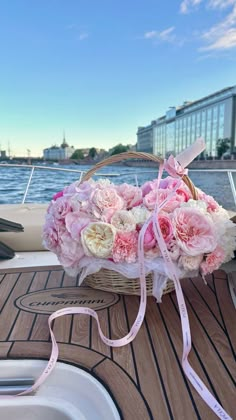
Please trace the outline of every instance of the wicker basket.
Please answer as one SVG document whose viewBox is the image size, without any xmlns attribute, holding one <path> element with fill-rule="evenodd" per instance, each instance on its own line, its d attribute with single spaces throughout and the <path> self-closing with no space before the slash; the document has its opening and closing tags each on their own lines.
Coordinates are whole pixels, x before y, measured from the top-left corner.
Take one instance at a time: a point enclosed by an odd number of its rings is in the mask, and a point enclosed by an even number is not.
<svg viewBox="0 0 236 420">
<path fill-rule="evenodd" d="M 140 295 L 140 282 L 139 278 L 135 279 L 129 279 L 114 271 L 105 269 L 102 269 L 98 272 L 90 275 L 86 277 L 84 284 L 96 289 L 123 294 L 136 295 Z M 163 159 L 159 157 L 143 152 L 126 152 L 112 156 L 98 163 L 83 176 L 82 182 L 88 180 L 101 168 L 113 163 L 120 162 L 126 159 L 139 159 L 153 161 L 158 164 L 163 163 Z M 188 176 L 183 176 L 182 179 L 189 188 L 194 199 L 197 199 L 197 192 L 194 185 Z M 146 278 L 147 295 L 152 295 L 153 282 L 151 273 Z M 174 282 L 168 279 L 166 287 L 163 291 L 163 294 L 169 293 L 174 290 Z"/>
</svg>

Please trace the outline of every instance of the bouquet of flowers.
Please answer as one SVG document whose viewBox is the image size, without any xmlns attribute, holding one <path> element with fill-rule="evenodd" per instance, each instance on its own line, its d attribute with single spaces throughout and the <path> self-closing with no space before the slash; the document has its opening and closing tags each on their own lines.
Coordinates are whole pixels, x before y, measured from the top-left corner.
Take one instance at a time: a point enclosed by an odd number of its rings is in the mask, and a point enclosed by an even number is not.
<svg viewBox="0 0 236 420">
<path fill-rule="evenodd" d="M 74 183 L 55 195 L 49 205 L 46 216 L 46 220 L 43 232 L 44 247 L 54 252 L 67 272 L 73 276 L 82 272 L 80 282 L 88 275 L 98 271 L 103 268 L 119 272 L 129 278 L 139 278 L 138 257 L 138 238 L 143 225 L 150 218 L 150 222 L 144 234 L 143 244 L 146 274 L 156 271 L 168 278 L 168 273 L 164 263 L 158 242 L 154 233 L 152 216 L 157 199 L 160 204 L 166 199 L 166 203 L 157 214 L 159 226 L 170 256 L 180 277 L 195 275 L 200 271 L 203 276 L 219 268 L 221 264 L 231 259 L 235 248 L 235 226 L 229 218 L 228 214 L 212 197 L 197 189 L 198 200 L 194 200 L 190 191 L 184 182 L 170 176 L 159 181 L 155 179 L 146 183 L 140 187 L 124 183 L 120 185 L 116 185 L 106 179 L 96 181 L 92 180 Z"/>
</svg>

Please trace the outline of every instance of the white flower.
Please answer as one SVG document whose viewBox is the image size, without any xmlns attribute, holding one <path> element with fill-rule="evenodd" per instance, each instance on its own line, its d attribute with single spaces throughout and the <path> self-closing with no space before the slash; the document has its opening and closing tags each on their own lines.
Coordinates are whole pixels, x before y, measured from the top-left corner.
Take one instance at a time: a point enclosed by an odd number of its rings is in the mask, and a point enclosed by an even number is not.
<svg viewBox="0 0 236 420">
<path fill-rule="evenodd" d="M 221 206 L 218 211 L 211 213 L 211 217 L 215 226 L 216 226 L 217 238 L 218 243 L 225 252 L 225 257 L 224 262 L 228 261 L 234 257 L 234 251 L 236 248 L 236 226 L 229 218 L 228 212 L 224 209 Z"/>
<path fill-rule="evenodd" d="M 122 210 L 118 211 L 113 215 L 111 219 L 111 223 L 116 229 L 120 231 L 127 232 L 133 231 L 136 229 L 136 225 L 135 220 L 131 212 L 126 210 Z"/>
<path fill-rule="evenodd" d="M 102 188 L 100 189 L 105 188 L 106 188 L 110 186 L 111 186 L 111 181 L 109 179 L 105 178 L 102 178 L 100 179 L 95 182 L 97 187 Z"/>
<path fill-rule="evenodd" d="M 207 205 L 205 201 L 201 200 L 196 200 L 190 199 L 186 202 L 182 202 L 180 203 L 180 207 L 189 207 L 196 208 L 205 214 L 207 214 Z"/>
<path fill-rule="evenodd" d="M 81 233 L 81 241 L 86 255 L 91 256 L 91 255 L 100 258 L 108 258 L 111 254 L 116 233 L 116 229 L 111 225 L 107 223 L 97 222 L 93 222 L 95 223 L 91 223 L 84 228 Z"/>
<path fill-rule="evenodd" d="M 192 257 L 193 256 L 184 255 L 180 256 L 178 263 L 178 265 L 188 271 L 198 270 L 201 262 L 202 262 L 203 258 L 203 254 Z"/>
<path fill-rule="evenodd" d="M 147 208 L 139 206 L 132 208 L 130 211 L 132 214 L 134 218 L 136 224 L 144 224 L 146 220 L 150 217 L 151 213 Z"/>
</svg>

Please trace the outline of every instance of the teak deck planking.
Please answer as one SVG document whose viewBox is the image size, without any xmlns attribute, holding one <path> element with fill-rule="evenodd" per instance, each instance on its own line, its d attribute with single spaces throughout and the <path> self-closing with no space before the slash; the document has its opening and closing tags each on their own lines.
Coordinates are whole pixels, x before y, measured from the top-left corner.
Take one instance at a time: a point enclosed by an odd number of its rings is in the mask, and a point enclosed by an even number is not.
<svg viewBox="0 0 236 420">
<path fill-rule="evenodd" d="M 109 348 L 99 338 L 96 324 L 94 320 L 84 315 L 68 316 L 55 320 L 53 328 L 59 345 L 59 360 L 84 368 L 97 377 L 106 387 L 112 396 L 125 420 L 166 419 L 215 419 L 216 417 L 201 399 L 186 378 L 181 368 L 182 336 L 175 292 L 164 296 L 161 304 L 157 304 L 153 298 L 149 296 L 145 320 L 135 340 L 129 345 L 119 348 Z M 229 292 L 226 272 L 217 271 L 207 279 L 209 285 L 205 286 L 201 278 L 191 279 L 184 279 L 182 283 L 190 321 L 193 344 L 189 360 L 193 367 L 226 410 L 233 418 L 236 413 L 235 404 L 235 357 L 236 335 L 235 310 Z M 77 279 L 68 277 L 62 270 L 35 271 L 30 272 L 8 273 L 0 275 L 0 358 L 33 358 L 48 359 L 51 347 L 47 322 L 49 314 L 41 313 L 34 313 L 36 295 L 32 294 L 31 312 L 19 307 L 17 299 L 21 296 L 44 290 L 63 297 L 63 289 L 70 287 L 77 299 L 91 292 L 94 300 L 97 292 L 91 289 L 77 288 Z M 119 338 L 127 334 L 137 314 L 140 298 L 132 296 L 116 296 L 117 303 L 99 310 L 98 313 L 104 333 L 111 338 Z M 22 306 L 25 301 L 21 297 Z M 103 292 L 104 300 L 107 295 Z M 58 287 L 62 293 L 58 293 Z"/>
</svg>

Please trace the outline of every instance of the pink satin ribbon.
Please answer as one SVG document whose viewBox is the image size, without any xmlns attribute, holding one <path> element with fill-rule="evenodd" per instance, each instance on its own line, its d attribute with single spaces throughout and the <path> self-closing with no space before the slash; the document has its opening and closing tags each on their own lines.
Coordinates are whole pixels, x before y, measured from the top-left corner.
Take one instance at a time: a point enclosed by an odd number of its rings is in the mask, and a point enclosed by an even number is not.
<svg viewBox="0 0 236 420">
<path fill-rule="evenodd" d="M 16 397 L 29 394 L 35 391 L 46 379 L 55 367 L 59 353 L 58 346 L 52 328 L 52 321 L 65 315 L 84 314 L 91 316 L 96 320 L 100 337 L 105 344 L 112 347 L 121 347 L 131 342 L 136 336 L 142 324 L 145 315 L 147 299 L 146 290 L 145 265 L 144 254 L 144 237 L 146 230 L 151 222 L 153 222 L 154 232 L 168 271 L 169 278 L 174 282 L 181 321 L 183 342 L 182 365 L 184 372 L 194 387 L 201 397 L 216 415 L 221 419 L 228 420 L 233 420 L 231 418 L 210 392 L 190 365 L 188 361 L 188 356 L 191 349 L 191 337 L 190 328 L 187 310 L 179 278 L 162 235 L 158 220 L 158 213 L 174 195 L 180 184 L 181 178 L 174 189 L 162 203 L 158 204 L 158 198 L 153 214 L 145 223 L 140 231 L 138 243 L 138 253 L 140 277 L 140 287 L 141 291 L 140 304 L 137 316 L 130 331 L 125 337 L 116 340 L 112 340 L 106 337 L 102 332 L 97 313 L 90 308 L 74 308 L 70 307 L 59 310 L 50 315 L 48 322 L 52 344 L 52 348 L 51 355 L 46 367 L 33 386 L 23 392 L 16 395 L 0 396 L 3 399 Z M 200 153 L 205 149 L 203 139 L 198 139 L 190 150 L 186 150 L 188 157 L 183 153 L 175 158 L 171 157 L 165 164 L 160 166 L 158 177 L 157 189 L 163 172 L 163 167 L 167 170 L 171 169 L 171 176 L 174 172 L 175 177 L 181 177 L 186 172 L 181 163 L 189 163 Z"/>
</svg>

